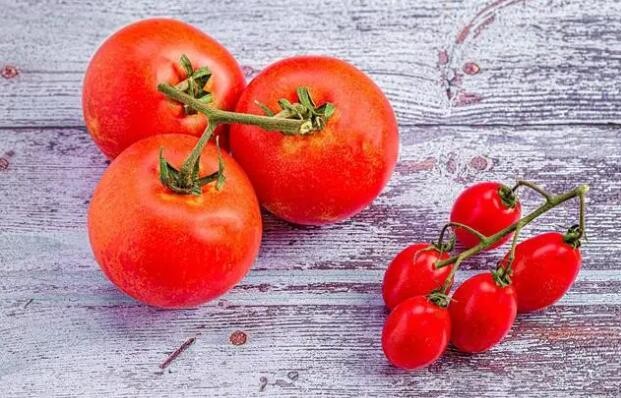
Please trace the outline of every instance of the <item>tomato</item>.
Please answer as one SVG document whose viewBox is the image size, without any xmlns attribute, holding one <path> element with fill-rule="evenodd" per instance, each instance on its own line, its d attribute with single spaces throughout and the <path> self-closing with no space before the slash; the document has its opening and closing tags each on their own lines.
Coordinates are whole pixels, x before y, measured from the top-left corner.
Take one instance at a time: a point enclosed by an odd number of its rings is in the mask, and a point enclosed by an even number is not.
<svg viewBox="0 0 621 398">
<path fill-rule="evenodd" d="M 125 293 L 144 303 L 163 308 L 184 308 L 196 306 L 221 295 L 238 283 L 250 268 L 258 252 L 261 239 L 262 227 L 259 203 L 244 172 L 229 155 L 223 154 L 225 182 L 219 191 L 211 184 L 203 186 L 201 196 L 177 194 L 164 187 L 159 180 L 159 152 L 162 147 L 165 156 L 173 166 L 179 167 L 197 142 L 197 138 L 186 135 L 160 135 L 146 138 L 132 145 L 113 161 L 102 177 L 93 195 L 88 214 L 89 237 L 95 258 L 108 278 Z M 210 144 L 203 150 L 200 162 L 200 173 L 205 176 L 219 169 L 215 146 Z"/>
<path fill-rule="evenodd" d="M 473 276 L 460 285 L 453 295 L 448 307 L 451 319 L 452 330 L 451 335 L 451 343 L 461 351 L 469 353 L 476 353 L 488 350 L 501 341 L 510 330 L 515 320 L 517 308 L 516 295 L 514 288 L 510 285 L 502 287 L 497 284 L 492 273 L 484 273 Z"/>
<path fill-rule="evenodd" d="M 128 25 L 107 38 L 92 58 L 85 74 L 82 101 L 84 117 L 87 128 L 96 143 L 106 156 L 113 158 L 131 144 L 147 136 L 168 133 L 181 133 L 199 136 L 206 128 L 206 118 L 200 114 L 186 115 L 183 106 L 167 99 L 157 89 L 158 83 L 178 84 L 188 76 L 180 63 L 181 56 L 186 54 L 194 67 L 208 67 L 212 73 L 205 87 L 213 96 L 212 106 L 227 110 L 233 109 L 246 84 L 241 68 L 231 54 L 219 43 L 199 30 L 183 22 L 170 19 L 147 19 Z M 223 133 L 223 128 L 219 127 L 217 133 Z"/>
<path fill-rule="evenodd" d="M 398 151 L 398 130 L 394 113 L 384 94 L 365 74 L 346 62 L 332 58 L 319 56 L 300 56 L 286 59 L 267 67 L 249 85 L 240 98 L 236 110 L 243 113 L 264 114 L 256 100 L 274 110 L 278 110 L 278 100 L 284 98 L 293 102 L 297 101 L 296 88 L 308 87 L 313 100 L 319 105 L 330 102 L 336 107 L 336 111 L 321 131 L 306 136 L 287 136 L 277 132 L 268 132 L 258 127 L 245 125 L 231 125 L 231 152 L 249 175 L 262 205 L 273 214 L 292 223 L 318 225 L 337 222 L 352 216 L 367 207 L 387 183 L 396 163 Z"/>
<path fill-rule="evenodd" d="M 548 232 L 525 240 L 516 246 L 515 257 L 512 266 L 512 283 L 517 293 L 518 312 L 524 313 L 543 309 L 558 301 L 569 289 L 577 277 L 581 264 L 581 255 L 579 249 L 566 241 L 563 234 L 556 232 Z"/>
<path fill-rule="evenodd" d="M 435 264 L 436 261 L 449 258 L 449 254 L 445 252 L 441 254 L 438 249 L 428 243 L 416 243 L 406 248 L 397 255 L 386 270 L 383 283 L 383 296 L 387 307 L 391 309 L 408 298 L 420 295 L 424 296 L 443 285 L 449 274 L 452 266 L 448 266 L 436 269 Z"/>
<path fill-rule="evenodd" d="M 508 187 L 496 182 L 482 182 L 469 187 L 461 193 L 454 203 L 450 217 L 450 221 L 460 223 L 470 227 L 487 236 L 494 234 L 518 221 L 521 215 L 521 204 L 516 198 L 512 205 L 508 205 L 501 195 L 501 189 L 511 191 Z M 467 249 L 477 245 L 480 241 L 478 237 L 462 228 L 455 228 L 457 238 Z M 513 234 L 509 234 L 489 247 L 488 250 L 499 246 L 506 242 Z"/>
<path fill-rule="evenodd" d="M 399 304 L 389 315 L 384 326 L 382 336 L 382 347 L 387 358 L 394 366 L 405 369 L 412 370 L 427 366 L 436 361 L 445 350 L 449 340 L 451 325 L 450 317 L 446 308 L 441 307 L 434 303 L 424 296 L 417 296 L 408 299 Z"/>
</svg>

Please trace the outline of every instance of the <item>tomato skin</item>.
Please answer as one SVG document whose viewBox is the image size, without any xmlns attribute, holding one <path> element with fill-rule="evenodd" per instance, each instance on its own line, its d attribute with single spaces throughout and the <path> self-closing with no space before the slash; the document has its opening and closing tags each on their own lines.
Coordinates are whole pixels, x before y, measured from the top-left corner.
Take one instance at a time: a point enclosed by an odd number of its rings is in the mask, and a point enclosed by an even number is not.
<svg viewBox="0 0 621 398">
<path fill-rule="evenodd" d="M 511 225 L 519 220 L 521 215 L 521 205 L 518 200 L 513 208 L 504 204 L 499 193 L 502 184 L 495 182 L 482 182 L 471 186 L 464 190 L 458 197 L 453 206 L 450 217 L 450 222 L 457 222 L 471 227 L 485 235 L 489 236 Z M 464 229 L 455 228 L 456 236 L 460 243 L 467 248 L 474 247 L 480 242 L 479 238 Z M 500 246 L 506 242 L 513 234 L 508 234 L 485 250 L 489 250 Z"/>
<path fill-rule="evenodd" d="M 518 244 L 515 251 L 515 256 L 512 266 L 512 283 L 517 293 L 518 312 L 523 313 L 541 310 L 559 301 L 569 289 L 575 280 L 580 269 L 581 263 L 581 255 L 580 250 L 565 242 L 563 234 L 556 232 L 548 232 L 528 239 Z"/>
<path fill-rule="evenodd" d="M 445 350 L 449 340 L 451 325 L 451 321 L 447 309 L 439 306 L 429 300 L 424 296 L 417 296 L 408 299 L 399 304 L 389 315 L 384 326 L 382 336 L 382 348 L 389 362 L 402 369 L 413 370 L 425 367 L 436 361 Z"/>
<path fill-rule="evenodd" d="M 126 26 L 106 39 L 91 59 L 84 78 L 82 102 L 85 123 L 94 141 L 106 156 L 113 158 L 131 144 L 145 137 L 159 134 L 176 133 L 200 136 L 206 126 L 206 119 L 202 114 L 185 115 L 182 105 L 169 100 L 156 89 L 159 83 L 175 84 L 185 79 L 186 75 L 179 63 L 181 55 L 186 54 L 195 68 L 203 66 L 209 67 L 213 73 L 207 85 L 207 91 L 213 92 L 214 100 L 211 104 L 220 109 L 232 110 L 245 86 L 244 75 L 236 60 L 224 47 L 212 38 L 192 26 L 177 20 L 157 18 L 143 20 Z M 223 133 L 224 129 L 220 126 L 216 132 Z"/>
<path fill-rule="evenodd" d="M 452 266 L 447 266 L 435 270 L 435 262 L 441 260 L 449 258 L 449 254 L 445 252 L 441 253 L 437 248 L 433 247 L 428 243 L 416 243 L 409 246 L 399 253 L 393 260 L 388 267 L 385 274 L 382 288 L 384 301 L 389 309 L 392 309 L 408 298 L 421 295 L 425 296 L 441 286 L 449 275 Z"/>
<path fill-rule="evenodd" d="M 186 135 L 160 135 L 146 138 L 132 145 L 113 161 L 102 177 L 93 195 L 88 214 L 89 237 L 95 258 L 108 278 L 125 293 L 146 304 L 164 308 L 184 308 L 197 306 L 226 292 L 242 279 L 256 258 L 261 240 L 262 228 L 259 205 L 250 183 L 243 171 L 228 154 L 223 153 L 225 183 L 218 192 L 213 183 L 204 186 L 201 196 L 175 194 L 159 182 L 158 156 L 160 148 L 164 148 L 164 155 L 174 167 L 179 167 L 198 140 L 194 137 Z M 200 162 L 201 176 L 217 170 L 216 146 L 210 144 L 205 147 Z"/>
<path fill-rule="evenodd" d="M 311 96 L 318 106 L 331 101 L 337 109 L 322 131 L 307 136 L 286 136 L 277 132 L 268 132 L 256 126 L 231 125 L 231 149 L 235 157 L 247 172 L 263 206 L 278 217 L 297 224 L 319 225 L 337 222 L 350 217 L 367 207 L 386 185 L 396 163 L 398 151 L 398 128 L 394 113 L 384 94 L 365 74 L 346 62 L 333 58 L 318 56 L 299 56 L 280 61 L 266 68 L 250 83 L 238 102 L 236 111 L 263 115 L 262 109 L 254 102 L 259 101 L 274 110 L 278 109 L 277 102 L 281 97 L 297 103 L 296 88 L 303 86 L 309 88 Z"/>
<path fill-rule="evenodd" d="M 517 311 L 516 293 L 511 285 L 501 287 L 497 285 L 491 273 L 484 273 L 473 276 L 460 285 L 453 295 L 448 308 L 450 314 L 452 327 L 451 338 L 451 343 L 462 352 L 473 353 L 485 352 L 500 342 L 510 330 L 514 322 Z"/>
</svg>

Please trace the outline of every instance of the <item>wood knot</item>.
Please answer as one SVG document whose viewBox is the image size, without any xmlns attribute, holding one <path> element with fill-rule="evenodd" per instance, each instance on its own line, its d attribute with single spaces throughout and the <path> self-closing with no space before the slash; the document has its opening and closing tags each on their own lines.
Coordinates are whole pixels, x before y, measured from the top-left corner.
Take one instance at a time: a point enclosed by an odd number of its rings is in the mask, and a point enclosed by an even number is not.
<svg viewBox="0 0 621 398">
<path fill-rule="evenodd" d="M 472 168 L 476 170 L 481 171 L 486 170 L 488 166 L 488 161 L 485 157 L 481 156 L 476 156 L 471 159 L 469 163 Z"/>
<path fill-rule="evenodd" d="M 467 74 L 468 75 L 474 75 L 479 73 L 480 69 L 479 65 L 473 62 L 468 62 L 464 64 L 462 68 L 463 72 Z"/>
<path fill-rule="evenodd" d="M 237 330 L 230 335 L 229 339 L 231 343 L 232 344 L 236 346 L 244 345 L 246 343 L 247 339 L 247 335 L 244 331 Z"/>
<path fill-rule="evenodd" d="M 0 71 L 0 75 L 4 78 L 7 79 L 11 79 L 19 75 L 19 70 L 14 66 L 6 64 Z"/>
<path fill-rule="evenodd" d="M 4 158 L 0 158 L 0 171 L 2 171 L 7 170 L 9 166 L 9 162 L 8 159 Z"/>
</svg>

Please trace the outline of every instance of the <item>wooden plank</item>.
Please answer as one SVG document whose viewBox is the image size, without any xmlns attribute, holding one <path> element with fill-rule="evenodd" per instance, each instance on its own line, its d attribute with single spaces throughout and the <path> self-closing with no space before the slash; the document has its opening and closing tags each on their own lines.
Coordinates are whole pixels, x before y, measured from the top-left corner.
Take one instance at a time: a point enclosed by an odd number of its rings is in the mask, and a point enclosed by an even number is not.
<svg viewBox="0 0 621 398">
<path fill-rule="evenodd" d="M 0 4 L 0 161 L 0 331 L 3 349 L 0 358 L 0 395 L 14 397 L 47 396 L 137 397 L 167 396 L 372 397 L 439 396 L 617 397 L 621 395 L 621 271 L 617 233 L 621 228 L 621 141 L 617 124 L 621 123 L 621 83 L 617 77 L 621 58 L 621 1 L 603 0 L 589 7 L 578 1 L 530 0 L 450 0 L 439 2 L 288 1 L 266 5 L 257 0 L 215 2 L 199 7 L 186 0 L 172 4 L 145 0 L 117 3 L 31 1 Z M 369 209 L 345 223 L 320 228 L 294 227 L 265 215 L 265 237 L 257 263 L 244 281 L 223 298 L 194 310 L 161 311 L 145 307 L 123 295 L 106 280 L 92 258 L 85 230 L 85 215 L 92 190 L 107 164 L 82 127 L 79 86 L 90 55 L 105 36 L 124 24 L 149 15 L 167 15 L 183 19 L 208 31 L 230 48 L 244 66 L 249 79 L 271 61 L 298 53 L 325 53 L 347 59 L 369 73 L 384 88 L 398 114 L 401 130 L 401 159 L 389 186 Z M 559 304 L 540 314 L 520 317 L 506 341 L 487 354 L 468 356 L 450 350 L 439 362 L 417 373 L 404 373 L 386 364 L 378 341 L 386 314 L 380 295 L 380 284 L 387 262 L 410 241 L 434 239 L 457 193 L 475 180 L 510 180 L 527 177 L 558 193 L 580 182 L 591 184 L 588 206 L 588 241 L 584 247 L 584 265 L 577 282 Z M 569 203 L 524 232 L 531 234 L 575 222 L 576 203 Z M 493 266 L 502 251 L 498 249 L 464 265 L 457 282 Z M 162 370 L 162 363 L 186 341 L 188 346 Z M 535 195 L 523 195 L 528 208 L 536 205 Z"/>
<path fill-rule="evenodd" d="M 264 305 L 261 298 L 251 305 L 208 305 L 197 310 L 159 311 L 129 303 L 119 303 L 112 299 L 107 306 L 94 306 L 36 300 L 26 307 L 22 301 L 11 316 L 2 315 L 4 358 L 0 366 L 0 381 L 7 396 L 108 396 L 131 397 L 162 396 L 183 391 L 183 396 L 278 396 L 283 397 L 316 396 L 344 397 L 455 396 L 477 397 L 522 396 L 536 397 L 563 396 L 581 397 L 618 396 L 621 327 L 618 321 L 621 305 L 606 305 L 579 307 L 559 305 L 541 314 L 520 317 L 506 341 L 488 353 L 472 356 L 460 354 L 451 349 L 438 363 L 423 371 L 409 374 L 388 366 L 381 352 L 379 337 L 386 311 L 380 306 L 363 302 L 340 305 Z M 163 371 L 158 367 L 174 349 L 193 336 L 196 342 Z M 247 335 L 247 342 L 241 346 L 231 345 L 230 336 L 238 329 Z"/>
<path fill-rule="evenodd" d="M 621 142 L 615 127 L 569 127 L 495 128 L 447 127 L 443 128 L 403 127 L 400 162 L 389 186 L 370 208 L 348 222 L 322 228 L 294 227 L 267 216 L 262 256 L 269 260 L 269 265 L 257 264 L 261 268 L 288 269 L 292 267 L 311 269 L 351 267 L 373 269 L 383 268 L 385 260 L 412 240 L 432 240 L 448 215 L 452 201 L 466 185 L 478 180 L 499 180 L 509 182 L 521 177 L 535 181 L 558 193 L 581 181 L 593 187 L 589 194 L 588 233 L 595 238 L 588 243 L 591 269 L 618 269 L 616 232 L 621 214 L 619 207 Z M 32 245 L 46 245 L 47 250 L 62 251 L 65 257 L 87 242 L 72 232 L 83 233 L 88 202 L 95 185 L 107 163 L 82 129 L 41 129 L 0 130 L 4 138 L 0 143 L 0 157 L 7 159 L 8 167 L 0 173 L 0 211 L 4 241 L 0 246 L 12 261 L 18 261 L 20 251 L 36 254 L 44 248 Z M 570 203 L 545 217 L 525 233 L 557 228 L 559 224 L 570 225 L 576 221 L 576 203 Z M 525 195 L 525 206 L 532 208 L 537 204 L 537 197 Z M 484 259 L 492 265 L 494 256 Z M 593 150 L 594 136 L 598 146 Z M 30 262 L 19 262 L 21 267 Z"/>
<path fill-rule="evenodd" d="M 245 67 L 250 77 L 266 65 L 282 57 L 303 53 L 329 54 L 349 60 L 370 74 L 386 92 L 403 124 L 517 124 L 621 123 L 621 83 L 617 77 L 621 59 L 620 20 L 621 3 L 614 0 L 599 1 L 597 6 L 585 8 L 582 2 L 543 0 L 479 0 L 432 2 L 393 1 L 389 3 L 323 0 L 317 3 L 295 0 L 266 7 L 258 0 L 242 2 L 211 2 L 208 7 L 199 7 L 187 0 L 170 4 L 147 0 L 109 5 L 108 3 L 73 1 L 60 2 L 42 1 L 34 8 L 21 1 L 2 5 L 1 37 L 8 38 L 0 42 L 0 67 L 5 63 L 17 67 L 21 74 L 11 79 L 0 79 L 0 126 L 82 126 L 80 103 L 80 84 L 88 59 L 102 40 L 119 27 L 146 15 L 164 15 L 181 18 L 206 30 L 228 47 Z M 35 47 L 46 51 L 31 51 Z"/>
<path fill-rule="evenodd" d="M 621 279 L 617 245 L 620 145 L 615 127 L 566 126 L 517 128 L 449 127 L 441 128 L 402 126 L 401 160 L 389 187 L 371 208 L 348 222 L 322 228 L 293 227 L 267 216 L 263 248 L 253 271 L 231 293 L 212 303 L 194 310 L 160 311 L 142 306 L 118 292 L 99 271 L 91 255 L 85 231 L 85 212 L 92 189 L 107 164 L 82 128 L 1 129 L 0 156 L 7 161 L 0 174 L 0 265 L 0 326 L 5 352 L 0 365 L 0 385 L 7 396 L 66 395 L 138 397 L 169 394 L 182 390 L 186 396 L 329 396 L 333 397 L 436 396 L 494 397 L 499 395 L 548 396 L 616 396 L 621 374 L 618 358 L 621 345 Z M 385 314 L 380 295 L 380 283 L 385 266 L 392 256 L 411 240 L 431 239 L 448 212 L 450 203 L 465 185 L 480 179 L 505 179 L 509 176 L 526 176 L 560 192 L 580 180 L 593 185 L 589 203 L 589 235 L 596 237 L 584 246 L 585 262 L 577 283 L 559 305 L 543 313 L 520 318 L 506 342 L 485 355 L 465 356 L 451 349 L 440 362 L 421 372 L 407 374 L 389 366 L 381 353 L 379 338 Z M 498 250 L 466 265 L 458 281 L 494 265 Z M 570 220 L 575 208 L 566 207 L 529 232 L 553 228 L 564 215 Z M 169 354 L 191 337 L 196 341 L 163 371 L 159 366 Z M 232 345 L 230 335 L 239 329 L 248 336 L 245 345 Z M 536 199 L 527 195 L 528 204 Z"/>
</svg>

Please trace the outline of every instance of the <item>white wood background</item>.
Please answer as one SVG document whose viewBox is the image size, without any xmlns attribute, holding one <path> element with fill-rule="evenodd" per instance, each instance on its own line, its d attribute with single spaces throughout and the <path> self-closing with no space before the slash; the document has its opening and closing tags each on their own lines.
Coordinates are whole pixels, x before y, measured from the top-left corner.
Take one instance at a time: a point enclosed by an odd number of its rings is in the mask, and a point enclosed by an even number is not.
<svg viewBox="0 0 621 398">
<path fill-rule="evenodd" d="M 621 396 L 621 247 L 618 236 L 621 225 L 621 1 L 613 0 L 342 1 L 297 1 L 131 2 L 0 0 L 0 221 L 0 397 L 148 397 L 161 396 L 216 397 L 372 397 Z M 85 229 L 85 213 L 93 188 L 107 164 L 84 130 L 80 106 L 81 80 L 90 55 L 108 34 L 135 19 L 154 15 L 179 17 L 203 29 L 226 45 L 246 68 L 248 79 L 272 61 L 295 54 L 318 53 L 345 58 L 371 75 L 386 92 L 399 117 L 402 147 L 400 162 L 388 188 L 369 209 L 347 222 L 323 228 L 293 227 L 266 215 L 263 247 L 255 267 L 238 287 L 217 301 L 194 310 L 161 311 L 146 307 L 122 295 L 105 279 L 91 256 Z M 432 239 L 447 217 L 452 201 L 464 186 L 481 179 L 511 182 L 517 178 L 527 178 L 559 192 L 582 182 L 592 185 L 588 203 L 588 242 L 583 246 L 584 264 L 576 285 L 559 304 L 540 314 L 520 317 L 505 342 L 486 354 L 467 356 L 452 350 L 427 370 L 407 374 L 388 365 L 380 349 L 380 330 L 386 315 L 379 290 L 383 272 L 390 259 L 409 242 Z M 535 233 L 575 222 L 576 203 L 570 203 L 525 232 Z M 467 263 L 458 281 L 494 265 L 501 250 Z M 187 339 L 194 337 L 195 342 L 163 371 L 158 366 Z M 229 336 L 239 330 L 248 336 L 244 345 L 233 345 Z M 536 197 L 525 196 L 527 206 L 535 206 Z M 13 77 L 6 65 L 17 67 L 18 75 Z"/>
</svg>

